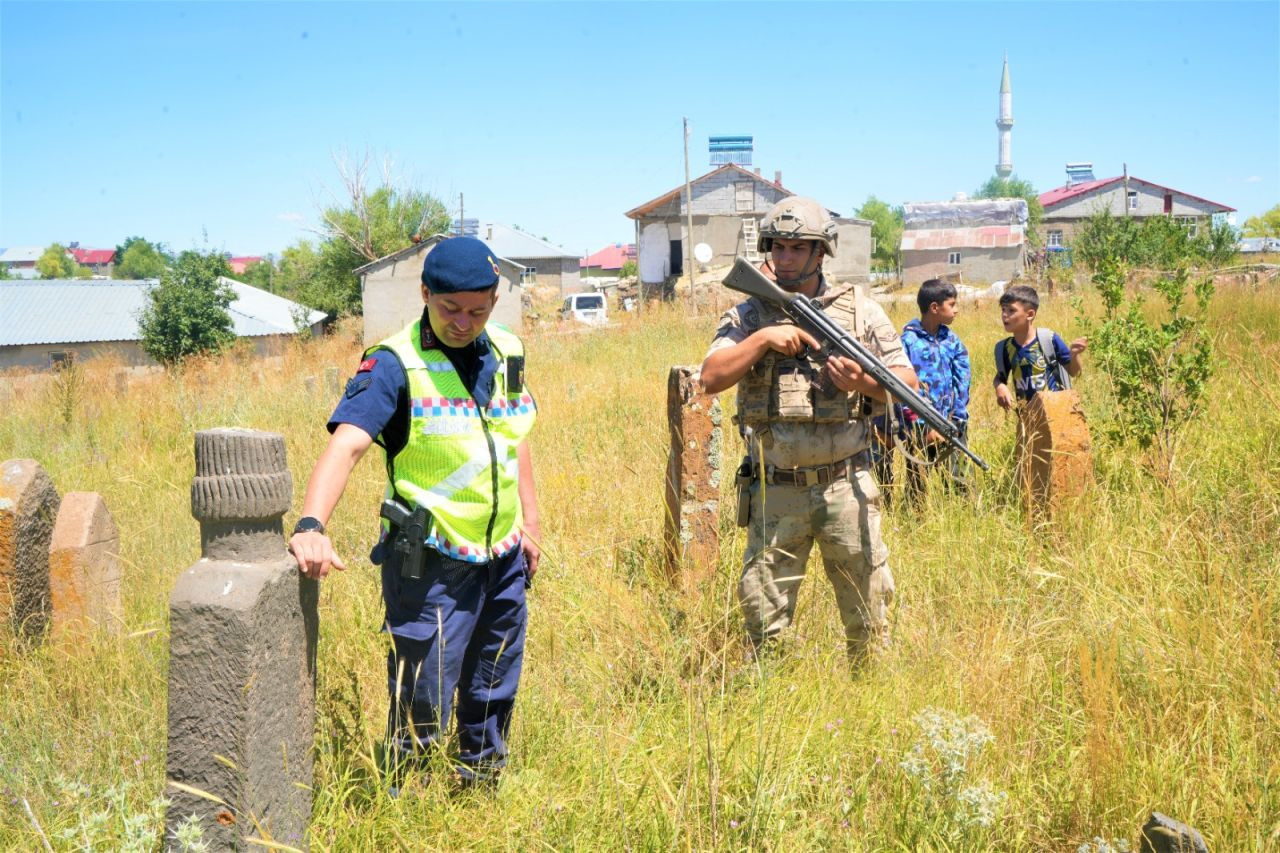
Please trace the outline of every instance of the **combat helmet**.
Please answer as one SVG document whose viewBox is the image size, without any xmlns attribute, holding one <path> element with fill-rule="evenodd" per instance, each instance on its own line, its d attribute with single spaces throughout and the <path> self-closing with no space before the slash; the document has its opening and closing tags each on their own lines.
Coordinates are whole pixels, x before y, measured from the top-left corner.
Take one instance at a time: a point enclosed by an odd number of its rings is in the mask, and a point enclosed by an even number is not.
<svg viewBox="0 0 1280 853">
<path fill-rule="evenodd" d="M 814 199 L 800 196 L 791 196 L 775 204 L 762 220 L 757 241 L 757 251 L 766 255 L 770 252 L 773 239 L 788 239 L 817 240 L 824 246 L 826 256 L 836 256 L 837 229 L 827 210 Z"/>
</svg>

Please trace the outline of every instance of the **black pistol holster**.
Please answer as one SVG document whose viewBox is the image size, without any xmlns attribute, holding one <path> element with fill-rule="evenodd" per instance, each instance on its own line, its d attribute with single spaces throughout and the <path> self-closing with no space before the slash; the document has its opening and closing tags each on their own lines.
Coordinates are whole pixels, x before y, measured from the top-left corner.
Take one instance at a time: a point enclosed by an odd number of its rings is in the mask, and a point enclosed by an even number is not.
<svg viewBox="0 0 1280 853">
<path fill-rule="evenodd" d="M 401 555 L 400 573 L 403 579 L 418 580 L 422 578 L 425 552 L 425 542 L 428 514 L 425 508 L 420 506 L 410 512 L 395 500 L 387 499 L 382 503 L 380 517 L 391 523 L 392 550 Z"/>
<path fill-rule="evenodd" d="M 736 472 L 735 481 L 738 491 L 738 499 L 736 519 L 737 526 L 745 528 L 749 525 L 751 499 L 750 490 L 754 477 L 754 467 L 750 455 L 744 457 Z"/>
</svg>

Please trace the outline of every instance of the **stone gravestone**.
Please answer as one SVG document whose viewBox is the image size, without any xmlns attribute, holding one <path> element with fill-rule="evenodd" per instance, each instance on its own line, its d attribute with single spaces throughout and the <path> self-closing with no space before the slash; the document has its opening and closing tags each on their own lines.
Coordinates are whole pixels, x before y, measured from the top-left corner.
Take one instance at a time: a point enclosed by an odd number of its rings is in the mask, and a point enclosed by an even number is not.
<svg viewBox="0 0 1280 853">
<path fill-rule="evenodd" d="M 1141 830 L 1140 853 L 1208 853 L 1208 849 L 1203 837 L 1197 830 L 1183 823 L 1158 812 L 1153 812 Z"/>
<path fill-rule="evenodd" d="M 718 562 L 719 542 L 719 509 L 722 443 L 722 411 L 718 398 L 703 391 L 695 368 L 677 366 L 670 369 L 668 385 L 668 420 L 670 444 L 666 482 L 666 518 L 664 548 L 667 567 L 672 579 L 679 579 L 686 589 L 693 589 L 714 574 Z"/>
<path fill-rule="evenodd" d="M 101 496 L 91 492 L 68 492 L 62 500 L 53 531 L 49 555 L 49 568 L 52 627 L 55 634 L 77 636 L 86 629 L 98 628 L 118 634 L 124 622 L 121 595 L 122 571 L 119 559 L 119 537 L 115 523 Z"/>
<path fill-rule="evenodd" d="M 30 459 L 14 459 L 0 464 L 0 612 L 8 621 L 16 635 L 30 639 L 40 638 L 46 628 L 49 614 L 49 548 L 60 499 L 51 480 L 37 461 Z"/>
<path fill-rule="evenodd" d="M 1078 392 L 1068 391 L 1040 392 L 1020 407 L 1016 454 L 1016 466 L 1028 520 L 1033 523 L 1050 520 L 1064 499 L 1080 495 L 1093 480 L 1093 460 L 1091 439 Z"/>
<path fill-rule="evenodd" d="M 292 487 L 282 435 L 247 430 L 215 429 L 195 434 L 196 475 L 192 484 L 192 512 L 201 527 L 202 558 L 179 577 L 170 600 L 169 728 L 167 772 L 172 802 L 165 822 L 171 832 L 190 814 L 196 814 L 213 849 L 247 849 L 246 839 L 267 837 L 294 847 L 304 847 L 312 800 L 318 583 L 301 576 L 284 543 L 281 518 L 292 502 Z"/>
</svg>

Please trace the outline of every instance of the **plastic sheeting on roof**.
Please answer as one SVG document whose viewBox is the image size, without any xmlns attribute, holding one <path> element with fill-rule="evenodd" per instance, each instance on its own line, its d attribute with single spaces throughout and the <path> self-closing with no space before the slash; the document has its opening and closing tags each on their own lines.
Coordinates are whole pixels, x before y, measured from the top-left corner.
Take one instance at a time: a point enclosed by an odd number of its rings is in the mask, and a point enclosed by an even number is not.
<svg viewBox="0 0 1280 853">
<path fill-rule="evenodd" d="M 1028 207 L 1025 199 L 986 199 L 964 201 L 909 203 L 904 205 L 904 228 L 909 230 L 955 228 L 970 228 L 984 226 L 1025 226 L 1028 221 Z"/>
</svg>

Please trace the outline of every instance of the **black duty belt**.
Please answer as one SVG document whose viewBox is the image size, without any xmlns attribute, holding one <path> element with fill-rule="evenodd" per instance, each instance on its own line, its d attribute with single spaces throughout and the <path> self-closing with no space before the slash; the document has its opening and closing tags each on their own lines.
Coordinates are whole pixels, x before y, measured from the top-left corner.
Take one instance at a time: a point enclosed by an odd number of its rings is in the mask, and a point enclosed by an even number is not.
<svg viewBox="0 0 1280 853">
<path fill-rule="evenodd" d="M 839 479 L 847 479 L 852 472 L 869 466 L 869 452 L 864 450 L 846 459 L 830 464 L 804 468 L 780 469 L 769 466 L 765 466 L 765 481 L 770 484 L 801 486 L 827 485 Z"/>
</svg>

